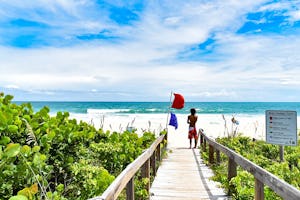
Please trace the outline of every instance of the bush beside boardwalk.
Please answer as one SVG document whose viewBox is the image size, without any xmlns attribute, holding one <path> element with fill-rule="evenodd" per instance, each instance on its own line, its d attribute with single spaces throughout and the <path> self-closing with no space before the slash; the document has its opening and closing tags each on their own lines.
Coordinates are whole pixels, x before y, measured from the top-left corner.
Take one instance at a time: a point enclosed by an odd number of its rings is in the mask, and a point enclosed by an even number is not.
<svg viewBox="0 0 300 200">
<path fill-rule="evenodd" d="M 49 108 L 45 107 L 35 113 L 30 103 L 18 105 L 12 103 L 13 96 L 0 93 L 0 170 L 2 173 L 0 175 L 0 193 L 1 199 L 82 199 L 87 199 L 101 194 L 121 171 L 148 147 L 155 139 L 154 133 L 146 132 L 140 137 L 135 133 L 131 133 L 127 131 L 122 133 L 112 132 L 105 132 L 101 129 L 96 130 L 94 126 L 84 122 L 69 118 L 69 112 L 58 112 L 55 117 L 50 117 L 49 112 Z M 148 195 L 141 189 L 137 191 L 137 195 L 143 196 Z"/>
<path fill-rule="evenodd" d="M 253 162 L 297 188 L 300 189 L 300 146 L 295 147 L 285 146 L 285 162 L 280 162 L 278 145 L 267 144 L 265 141 L 253 141 L 250 137 L 237 136 L 239 137 L 219 138 L 216 141 L 226 146 Z M 232 194 L 234 199 L 254 199 L 254 179 L 251 174 L 238 168 L 237 176 L 228 183 L 227 178 L 227 157 L 221 154 L 221 161 L 220 165 L 212 165 L 215 175 L 213 179 L 222 183 L 222 186 L 228 190 L 234 191 Z M 280 197 L 267 187 L 265 187 L 265 199 L 283 199 Z M 208 164 L 208 151 L 204 152 L 202 150 L 202 155 Z"/>
</svg>

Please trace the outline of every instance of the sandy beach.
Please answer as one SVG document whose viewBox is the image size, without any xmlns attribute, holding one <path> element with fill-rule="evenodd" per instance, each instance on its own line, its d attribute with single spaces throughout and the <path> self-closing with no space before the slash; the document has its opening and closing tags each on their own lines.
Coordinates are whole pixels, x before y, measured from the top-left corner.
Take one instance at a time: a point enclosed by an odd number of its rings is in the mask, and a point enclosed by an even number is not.
<svg viewBox="0 0 300 200">
<path fill-rule="evenodd" d="M 178 128 L 168 125 L 169 121 L 167 114 L 144 114 L 108 115 L 78 114 L 71 114 L 70 118 L 75 118 L 78 120 L 82 120 L 86 122 L 91 123 L 97 128 L 103 127 L 104 130 L 115 131 L 120 132 L 124 131 L 128 127 L 135 128 L 137 133 L 141 133 L 146 130 L 154 132 L 157 134 L 162 130 L 167 127 L 169 132 L 170 136 L 180 134 L 187 134 L 188 127 L 187 120 L 187 115 L 181 114 L 176 114 L 178 123 Z M 197 129 L 203 129 L 205 133 L 209 136 L 214 137 L 223 137 L 234 132 L 239 133 L 243 135 L 263 140 L 265 139 L 265 115 L 236 115 L 235 118 L 238 121 L 238 125 L 231 122 L 232 115 L 224 115 L 224 119 L 221 114 L 198 114 Z M 226 121 L 226 127 L 225 124 L 225 119 Z"/>
</svg>

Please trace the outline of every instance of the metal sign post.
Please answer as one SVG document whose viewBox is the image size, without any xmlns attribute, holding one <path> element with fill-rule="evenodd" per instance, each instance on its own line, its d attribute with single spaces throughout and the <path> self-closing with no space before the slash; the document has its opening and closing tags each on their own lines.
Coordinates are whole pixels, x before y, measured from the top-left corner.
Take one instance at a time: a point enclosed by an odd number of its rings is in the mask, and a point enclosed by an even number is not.
<svg viewBox="0 0 300 200">
<path fill-rule="evenodd" d="M 277 110 L 266 110 L 266 142 L 268 143 L 280 145 L 280 160 L 283 161 L 284 159 L 284 146 L 297 146 L 297 112 L 295 111 Z"/>
</svg>

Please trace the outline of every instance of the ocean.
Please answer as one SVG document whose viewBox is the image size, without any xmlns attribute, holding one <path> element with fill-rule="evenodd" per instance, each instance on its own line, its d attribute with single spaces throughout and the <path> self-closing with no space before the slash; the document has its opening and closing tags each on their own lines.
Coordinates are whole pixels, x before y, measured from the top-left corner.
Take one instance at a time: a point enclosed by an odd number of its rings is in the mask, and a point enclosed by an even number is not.
<svg viewBox="0 0 300 200">
<path fill-rule="evenodd" d="M 168 113 L 170 105 L 170 102 L 50 102 L 42 101 L 40 102 L 31 102 L 35 111 L 37 111 L 44 106 L 48 106 L 51 113 L 55 113 L 59 111 L 66 111 L 71 113 L 84 114 L 93 113 L 116 114 L 120 115 L 121 114 L 159 114 Z M 260 115 L 264 115 L 265 110 L 291 110 L 299 112 L 300 110 L 300 102 L 186 102 L 184 108 L 179 110 L 175 109 L 170 110 L 180 114 L 188 114 L 191 107 L 192 108 L 196 108 L 198 114 L 239 114 Z M 23 102 L 18 101 L 18 104 Z"/>
<path fill-rule="evenodd" d="M 265 139 L 266 128 L 265 125 L 266 120 L 265 117 L 265 110 L 291 110 L 300 113 L 300 102 L 186 102 L 184 108 L 180 109 L 169 109 L 171 103 L 167 102 L 48 102 L 45 101 L 41 102 L 31 102 L 35 112 L 45 106 L 50 107 L 50 115 L 54 115 L 59 111 L 70 113 L 70 118 L 74 118 L 80 121 L 84 121 L 104 130 L 121 132 L 127 129 L 135 129 L 137 133 L 141 133 L 147 130 L 159 134 L 162 130 L 167 128 L 169 133 L 174 135 L 179 134 L 186 134 L 188 129 L 187 118 L 190 112 L 190 108 L 195 108 L 198 116 L 197 128 L 202 128 L 210 137 L 223 137 L 235 131 L 244 135 L 259 139 Z M 169 112 L 173 113 L 177 116 L 178 126 L 178 130 L 169 125 Z M 237 124 L 232 123 L 233 116 L 237 120 Z M 300 124 L 300 117 L 297 117 L 297 124 Z M 19 104 L 24 102 L 15 102 Z"/>
</svg>

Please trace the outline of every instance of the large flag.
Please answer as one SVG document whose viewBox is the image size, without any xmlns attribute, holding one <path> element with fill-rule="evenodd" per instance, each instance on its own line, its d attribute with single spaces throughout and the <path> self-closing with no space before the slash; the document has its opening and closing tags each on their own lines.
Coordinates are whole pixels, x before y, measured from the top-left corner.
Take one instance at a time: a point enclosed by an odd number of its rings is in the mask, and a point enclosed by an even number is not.
<svg viewBox="0 0 300 200">
<path fill-rule="evenodd" d="M 169 125 L 176 127 L 174 128 L 177 129 L 178 127 L 177 118 L 175 114 L 174 113 L 170 113 L 171 115 Z"/>
<path fill-rule="evenodd" d="M 174 93 L 175 98 L 174 99 L 172 104 L 172 108 L 181 109 L 184 107 L 184 97 L 180 94 L 178 94 Z"/>
</svg>

